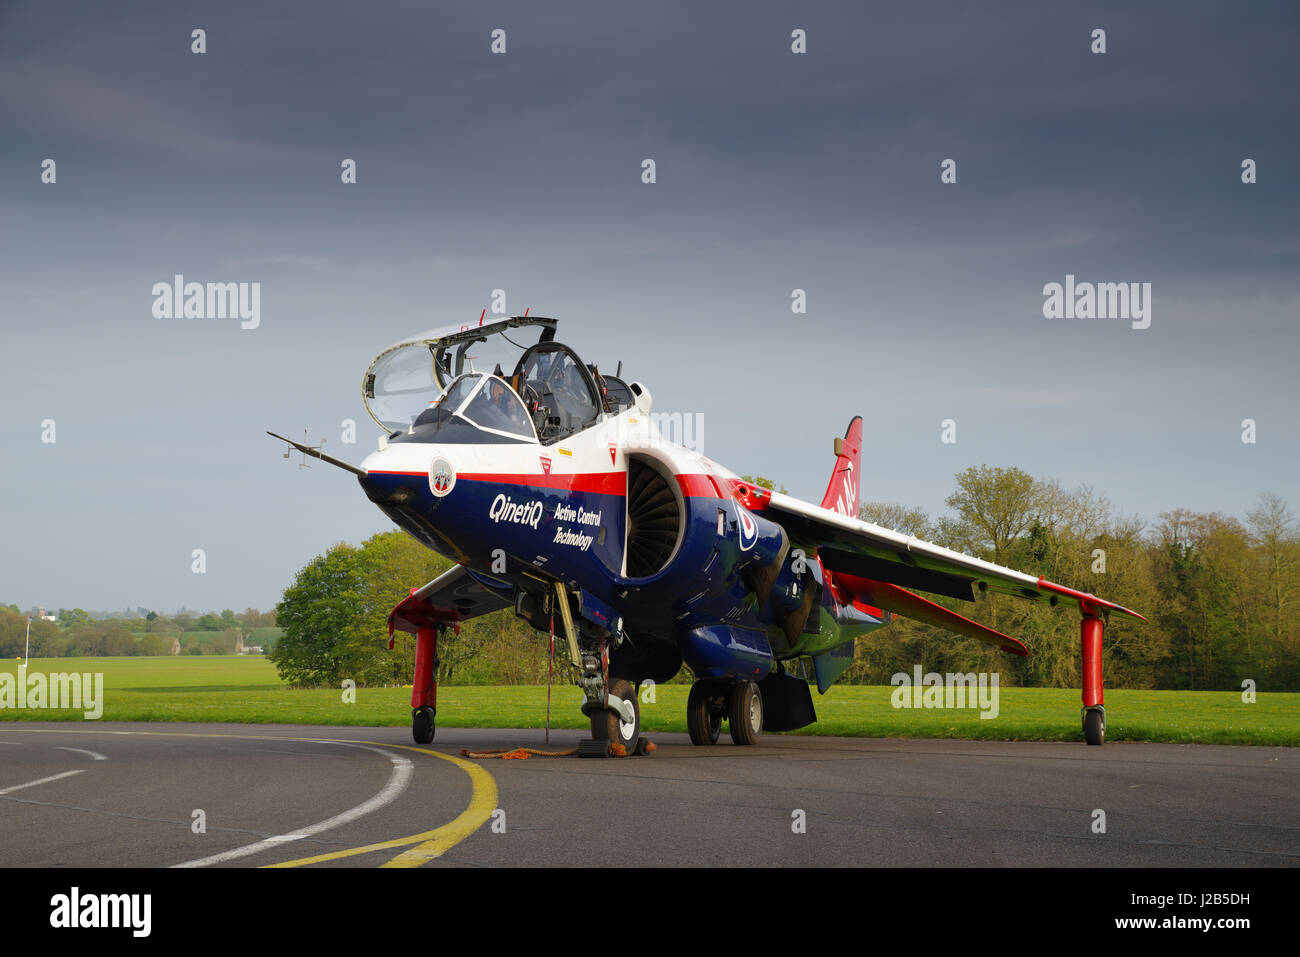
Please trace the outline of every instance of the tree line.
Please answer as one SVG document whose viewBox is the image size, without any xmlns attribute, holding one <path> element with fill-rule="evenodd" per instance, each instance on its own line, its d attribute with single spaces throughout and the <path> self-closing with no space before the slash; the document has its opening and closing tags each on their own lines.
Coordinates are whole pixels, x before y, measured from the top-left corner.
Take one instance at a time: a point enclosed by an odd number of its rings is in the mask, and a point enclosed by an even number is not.
<svg viewBox="0 0 1300 957">
<path fill-rule="evenodd" d="M 30 656 L 35 658 L 191 654 L 234 654 L 240 642 L 248 642 L 255 630 L 275 626 L 275 613 L 249 608 L 238 615 L 230 609 L 196 615 L 182 613 L 169 617 L 150 611 L 135 618 L 97 619 L 83 609 L 58 609 L 57 623 L 33 616 L 30 625 Z M 23 657 L 27 645 L 28 618 L 16 605 L 0 606 L 0 658 Z"/>
<path fill-rule="evenodd" d="M 1179 509 L 1163 512 L 1154 523 L 1116 514 L 1108 501 L 1088 486 L 1066 491 L 1056 480 L 1036 479 L 1017 468 L 970 467 L 956 476 L 956 489 L 945 502 L 955 513 L 932 520 L 919 508 L 876 502 L 861 505 L 861 518 L 1100 596 L 1144 614 L 1146 624 L 1112 615 L 1106 628 L 1103 665 L 1107 686 L 1150 689 L 1239 690 L 1246 679 L 1262 690 L 1300 690 L 1300 631 L 1295 614 L 1300 598 L 1300 527 L 1283 499 L 1264 493 L 1243 518 Z M 1003 684 L 1079 688 L 1080 655 L 1077 612 L 988 593 L 973 604 L 943 599 L 937 602 L 1024 641 L 1030 652 L 1029 658 L 1011 658 L 970 639 L 958 638 L 931 626 L 902 619 L 857 645 L 854 664 L 844 681 L 879 684 L 919 663 L 934 671 L 999 670 Z"/>
</svg>

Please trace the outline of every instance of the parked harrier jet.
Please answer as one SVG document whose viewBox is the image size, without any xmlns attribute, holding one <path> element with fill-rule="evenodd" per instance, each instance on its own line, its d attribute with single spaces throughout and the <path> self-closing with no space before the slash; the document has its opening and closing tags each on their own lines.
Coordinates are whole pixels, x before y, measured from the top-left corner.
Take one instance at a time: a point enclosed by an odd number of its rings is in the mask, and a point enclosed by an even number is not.
<svg viewBox="0 0 1300 957">
<path fill-rule="evenodd" d="M 1102 744 L 1105 727 L 1101 666 L 1103 627 L 1111 612 L 1141 620 L 1141 615 L 1110 602 L 857 519 L 862 433 L 860 416 L 834 444 L 835 462 L 825 497 L 818 506 L 750 484 L 705 456 L 664 441 L 651 419 L 652 395 L 643 384 L 604 374 L 555 339 L 556 319 L 523 316 L 433 331 L 398 343 L 375 358 L 363 378 L 363 404 L 384 433 L 376 450 L 358 468 L 286 438 L 298 450 L 354 472 L 368 497 L 401 528 L 457 565 L 394 607 L 388 626 L 416 636 L 412 734 L 417 742 L 431 742 L 435 730 L 437 642 L 442 632 L 478 615 L 507 607 L 538 629 L 559 628 L 579 677 L 592 733 L 579 754 L 633 753 L 640 741 L 638 684 L 671 679 L 685 662 L 695 677 L 686 708 L 690 738 L 697 746 L 717 743 L 724 720 L 735 744 L 754 745 L 762 732 L 798 729 L 816 720 L 808 682 L 788 672 L 786 663 L 807 658 L 822 694 L 853 660 L 854 640 L 901 614 L 1026 656 L 1024 644 L 915 594 L 909 588 L 967 601 L 986 591 L 1077 607 L 1082 619 L 1083 727 L 1088 744 Z M 530 327 L 541 332 L 510 372 L 466 369 L 468 348 Z"/>
</svg>

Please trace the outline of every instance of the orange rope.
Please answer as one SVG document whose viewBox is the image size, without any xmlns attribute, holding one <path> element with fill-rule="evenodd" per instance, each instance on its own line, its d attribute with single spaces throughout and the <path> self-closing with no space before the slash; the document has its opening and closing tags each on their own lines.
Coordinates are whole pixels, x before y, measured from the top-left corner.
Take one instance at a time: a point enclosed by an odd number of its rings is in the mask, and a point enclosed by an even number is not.
<svg viewBox="0 0 1300 957">
<path fill-rule="evenodd" d="M 577 748 L 561 751 L 549 751 L 531 748 L 518 747 L 513 749 L 502 748 L 479 751 L 463 749 L 459 752 L 462 757 L 481 759 L 489 759 L 498 758 L 506 760 L 519 759 L 527 759 L 532 756 L 549 757 L 561 757 L 572 756 L 577 753 Z M 625 757 L 628 753 L 625 747 L 619 742 L 612 742 L 609 747 L 609 755 L 615 757 Z M 645 751 L 652 752 L 657 749 L 653 742 L 646 741 Z"/>
<path fill-rule="evenodd" d="M 499 758 L 507 760 L 516 759 L 526 759 L 532 756 L 553 757 L 573 756 L 578 752 L 576 748 L 564 751 L 546 751 L 537 749 L 520 747 L 513 749 L 495 749 L 475 752 L 468 749 L 462 749 L 460 753 L 462 757 L 483 759 L 492 758 Z"/>
</svg>

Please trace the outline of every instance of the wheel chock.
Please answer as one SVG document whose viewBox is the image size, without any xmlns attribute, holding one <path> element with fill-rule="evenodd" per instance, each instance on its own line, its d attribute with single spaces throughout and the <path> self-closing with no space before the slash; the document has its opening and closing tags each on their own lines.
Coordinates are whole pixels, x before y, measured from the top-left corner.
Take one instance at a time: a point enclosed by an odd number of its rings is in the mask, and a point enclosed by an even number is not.
<svg viewBox="0 0 1300 957">
<path fill-rule="evenodd" d="M 605 758 L 609 756 L 609 741 L 598 739 L 583 739 L 578 743 L 577 752 L 578 757 L 583 758 Z"/>
</svg>

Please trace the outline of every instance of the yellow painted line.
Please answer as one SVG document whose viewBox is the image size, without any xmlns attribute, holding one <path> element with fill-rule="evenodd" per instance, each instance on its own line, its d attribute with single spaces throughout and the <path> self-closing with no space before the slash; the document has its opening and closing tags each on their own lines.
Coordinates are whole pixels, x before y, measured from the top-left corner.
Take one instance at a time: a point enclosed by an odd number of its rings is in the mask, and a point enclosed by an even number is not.
<svg viewBox="0 0 1300 957">
<path fill-rule="evenodd" d="M 465 839 L 489 820 L 496 807 L 498 796 L 495 780 L 484 768 L 460 757 L 422 748 L 391 743 L 317 737 L 294 737 L 270 735 L 244 735 L 209 733 L 73 730 L 31 728 L 18 730 L 48 733 L 227 738 L 247 740 L 277 740 L 319 743 L 371 744 L 381 747 L 399 748 L 436 757 L 447 761 L 466 771 L 471 780 L 472 792 L 469 806 L 456 818 L 439 828 L 406 837 L 275 864 L 263 865 L 264 868 L 287 868 L 340 859 L 378 851 L 407 847 L 411 848 L 385 863 L 382 867 L 417 867 L 440 856 Z"/>
<path fill-rule="evenodd" d="M 494 778 L 480 766 L 459 757 L 417 747 L 383 743 L 384 747 L 396 747 L 440 758 L 456 765 L 469 775 L 473 788 L 471 799 L 465 811 L 452 821 L 436 829 L 411 836 L 264 866 L 268 868 L 288 868 L 336 860 L 373 852 L 404 847 L 411 847 L 382 865 L 384 867 L 417 867 L 440 856 L 467 837 L 489 820 L 496 807 L 498 794 Z"/>
</svg>

